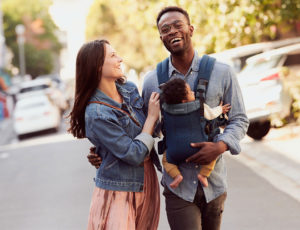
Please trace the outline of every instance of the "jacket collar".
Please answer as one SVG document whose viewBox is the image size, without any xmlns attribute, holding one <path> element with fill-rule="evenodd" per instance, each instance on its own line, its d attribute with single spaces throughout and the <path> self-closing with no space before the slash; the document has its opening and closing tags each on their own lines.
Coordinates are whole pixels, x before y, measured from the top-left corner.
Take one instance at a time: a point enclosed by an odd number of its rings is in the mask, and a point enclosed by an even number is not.
<svg viewBox="0 0 300 230">
<path fill-rule="evenodd" d="M 121 108 L 122 106 L 123 105 L 115 101 L 110 97 L 108 96 L 99 89 L 97 88 L 94 94 L 91 98 L 90 101 L 101 101 L 117 107 Z M 116 83 L 116 86 L 118 91 L 121 95 L 126 104 L 130 104 L 130 95 L 134 90 L 135 88 L 131 86 L 126 83 L 122 84 Z"/>
</svg>

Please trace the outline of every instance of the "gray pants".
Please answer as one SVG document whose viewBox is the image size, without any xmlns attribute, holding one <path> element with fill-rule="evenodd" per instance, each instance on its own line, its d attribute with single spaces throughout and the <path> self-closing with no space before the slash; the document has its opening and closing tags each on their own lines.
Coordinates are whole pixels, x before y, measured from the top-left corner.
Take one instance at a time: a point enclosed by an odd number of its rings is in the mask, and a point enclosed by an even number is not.
<svg viewBox="0 0 300 230">
<path fill-rule="evenodd" d="M 165 186 L 163 194 L 165 197 L 167 217 L 171 229 L 174 230 L 220 230 L 222 215 L 224 208 L 224 203 L 227 196 L 226 192 L 212 201 L 208 203 L 206 203 L 202 187 L 198 184 L 197 192 L 195 198 L 193 202 L 189 202 L 182 199 L 173 193 Z"/>
</svg>

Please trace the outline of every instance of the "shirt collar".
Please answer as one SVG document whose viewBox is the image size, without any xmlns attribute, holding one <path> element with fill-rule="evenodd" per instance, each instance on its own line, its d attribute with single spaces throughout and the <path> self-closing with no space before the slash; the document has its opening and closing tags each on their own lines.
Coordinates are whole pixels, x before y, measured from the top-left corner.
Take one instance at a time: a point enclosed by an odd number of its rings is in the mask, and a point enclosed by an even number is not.
<svg viewBox="0 0 300 230">
<path fill-rule="evenodd" d="M 194 56 L 192 62 L 192 63 L 186 75 L 187 75 L 192 71 L 198 72 L 199 71 L 200 57 L 199 58 L 198 54 L 196 50 L 194 52 Z M 179 72 L 173 65 L 171 61 L 171 54 L 169 57 L 169 77 L 170 77 L 175 73 L 176 73 L 183 74 Z"/>
</svg>

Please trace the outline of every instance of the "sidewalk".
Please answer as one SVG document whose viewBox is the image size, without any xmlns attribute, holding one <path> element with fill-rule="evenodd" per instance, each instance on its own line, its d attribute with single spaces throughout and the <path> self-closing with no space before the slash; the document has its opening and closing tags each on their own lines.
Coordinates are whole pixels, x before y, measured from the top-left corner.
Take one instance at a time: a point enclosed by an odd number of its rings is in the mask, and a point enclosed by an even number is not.
<svg viewBox="0 0 300 230">
<path fill-rule="evenodd" d="M 282 229 L 295 230 L 299 229 L 300 223 L 300 126 L 295 124 L 291 124 L 279 129 L 272 129 L 268 135 L 261 141 L 254 141 L 250 138 L 246 137 L 241 143 L 243 151 L 240 155 L 236 156 L 226 154 L 227 167 L 228 171 L 228 198 L 226 202 L 222 230 L 280 230 Z"/>
<path fill-rule="evenodd" d="M 8 144 L 13 137 L 14 137 L 13 122 L 11 118 L 7 118 L 5 119 L 0 121 L 0 146 L 3 145 Z"/>
<path fill-rule="evenodd" d="M 241 143 L 243 151 L 236 159 L 257 173 L 272 184 L 277 189 L 284 192 L 300 202 L 300 130 L 300 126 L 295 124 L 291 124 L 279 129 L 272 129 L 265 139 L 259 142 L 253 141 L 249 138 L 245 138 Z"/>
<path fill-rule="evenodd" d="M 250 169 L 236 160 L 237 156 L 226 156 L 228 172 L 228 196 L 225 205 L 224 217 L 222 226 L 222 230 L 280 230 L 284 229 L 291 230 L 295 230 L 299 229 L 300 223 L 300 202 L 287 195 L 276 188 L 263 178 L 259 176 Z M 285 182 L 281 180 L 282 186 L 285 186 Z"/>
</svg>

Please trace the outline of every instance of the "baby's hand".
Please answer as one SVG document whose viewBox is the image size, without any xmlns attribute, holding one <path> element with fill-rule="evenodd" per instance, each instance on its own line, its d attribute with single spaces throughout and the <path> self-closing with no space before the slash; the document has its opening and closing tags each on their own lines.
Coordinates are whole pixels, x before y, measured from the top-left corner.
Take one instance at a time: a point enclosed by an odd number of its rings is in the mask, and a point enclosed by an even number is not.
<svg viewBox="0 0 300 230">
<path fill-rule="evenodd" d="M 219 106 L 222 106 L 222 113 L 225 114 L 231 109 L 231 105 L 229 104 L 227 104 L 223 105 L 223 101 L 221 101 Z"/>
</svg>

